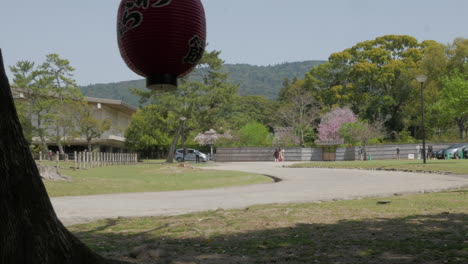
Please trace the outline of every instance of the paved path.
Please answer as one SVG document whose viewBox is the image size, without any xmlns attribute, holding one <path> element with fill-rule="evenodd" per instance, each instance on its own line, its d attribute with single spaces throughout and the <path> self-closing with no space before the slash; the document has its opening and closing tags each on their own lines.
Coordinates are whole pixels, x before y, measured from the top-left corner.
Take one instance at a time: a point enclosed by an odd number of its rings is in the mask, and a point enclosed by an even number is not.
<svg viewBox="0 0 468 264">
<path fill-rule="evenodd" d="M 225 209 L 240 208 L 258 204 L 311 202 L 366 197 L 374 197 L 392 195 L 396 193 L 406 193 L 425 192 L 464 187 L 468 186 L 468 177 L 433 174 L 341 169 L 284 168 L 273 162 L 253 162 L 249 163 L 222 163 L 206 169 L 231 170 L 253 172 L 277 177 L 283 180 L 277 183 L 259 184 L 246 186 L 184 191 L 98 195 L 51 198 L 52 202 L 59 217 L 65 225 L 83 223 L 105 218 L 163 215 L 173 215 L 221 208 Z"/>
</svg>

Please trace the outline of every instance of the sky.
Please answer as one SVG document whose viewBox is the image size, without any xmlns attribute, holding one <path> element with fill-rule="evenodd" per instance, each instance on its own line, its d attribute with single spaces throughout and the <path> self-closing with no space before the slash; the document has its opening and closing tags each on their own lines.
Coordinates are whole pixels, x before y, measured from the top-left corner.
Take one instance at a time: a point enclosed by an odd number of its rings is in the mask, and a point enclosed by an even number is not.
<svg viewBox="0 0 468 264">
<path fill-rule="evenodd" d="M 206 12 L 208 50 L 219 50 L 225 63 L 246 63 L 254 65 L 272 65 L 288 62 L 311 60 L 326 60 L 331 53 L 338 52 L 364 41 L 388 34 L 411 35 L 421 41 L 430 39 L 446 44 L 458 37 L 468 38 L 468 1 L 464 0 L 210 0 L 202 0 Z M 47 54 L 56 53 L 62 58 L 68 59 L 75 69 L 74 77 L 79 85 L 115 82 L 142 78 L 130 70 L 121 58 L 116 41 L 116 15 L 120 0 L 23 0 L 21 1 L 2 1 L 0 8 L 0 43 L 6 67 L 16 64 L 20 60 L 32 61 L 38 64 L 44 61 Z M 12 75 L 7 68 L 7 74 L 11 82 Z"/>
</svg>

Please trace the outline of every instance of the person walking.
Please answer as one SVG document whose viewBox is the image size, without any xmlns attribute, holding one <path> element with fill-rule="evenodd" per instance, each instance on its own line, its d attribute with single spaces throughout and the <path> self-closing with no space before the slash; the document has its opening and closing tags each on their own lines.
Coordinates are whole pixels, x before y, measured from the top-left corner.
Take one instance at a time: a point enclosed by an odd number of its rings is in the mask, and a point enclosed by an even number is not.
<svg viewBox="0 0 468 264">
<path fill-rule="evenodd" d="M 358 152 L 359 154 L 359 158 L 362 162 L 364 159 L 364 149 L 361 147 L 360 147 Z"/>
<path fill-rule="evenodd" d="M 431 159 L 432 158 L 433 146 L 431 145 L 429 145 L 427 151 L 426 155 L 428 159 Z"/>
<path fill-rule="evenodd" d="M 279 149 L 275 149 L 273 156 L 274 156 L 274 162 L 278 162 L 279 156 Z"/>
<path fill-rule="evenodd" d="M 281 148 L 279 148 L 278 151 L 278 162 L 281 162 L 282 160 L 282 155 Z"/>
<path fill-rule="evenodd" d="M 195 150 L 196 163 L 200 163 L 200 152 L 197 150 Z"/>
<path fill-rule="evenodd" d="M 279 161 L 284 162 L 285 158 L 285 151 L 284 149 L 280 149 L 279 154 Z"/>
<path fill-rule="evenodd" d="M 400 149 L 398 145 L 396 148 L 396 153 L 398 161 L 400 158 Z"/>
</svg>

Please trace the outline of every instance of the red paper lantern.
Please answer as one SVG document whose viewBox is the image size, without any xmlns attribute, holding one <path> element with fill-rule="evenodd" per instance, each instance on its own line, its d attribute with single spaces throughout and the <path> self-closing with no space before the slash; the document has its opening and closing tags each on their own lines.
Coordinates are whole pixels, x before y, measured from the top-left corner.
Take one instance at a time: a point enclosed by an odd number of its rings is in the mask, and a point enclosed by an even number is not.
<svg viewBox="0 0 468 264">
<path fill-rule="evenodd" d="M 160 90 L 174 89 L 177 85 L 177 79 L 192 71 L 204 53 L 206 37 L 206 24 L 203 6 L 200 0 L 122 0 L 118 12 L 117 28 L 118 42 L 121 55 L 129 68 L 139 75 L 146 77 L 146 83 L 148 88 Z"/>
</svg>

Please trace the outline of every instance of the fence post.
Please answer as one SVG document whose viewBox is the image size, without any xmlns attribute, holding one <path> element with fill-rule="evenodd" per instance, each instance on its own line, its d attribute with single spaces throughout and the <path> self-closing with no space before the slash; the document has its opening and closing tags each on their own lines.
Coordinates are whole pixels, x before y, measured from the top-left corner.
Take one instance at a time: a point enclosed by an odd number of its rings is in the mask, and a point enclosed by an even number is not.
<svg viewBox="0 0 468 264">
<path fill-rule="evenodd" d="M 79 169 L 84 169 L 83 166 L 83 152 L 79 152 Z"/>
<path fill-rule="evenodd" d="M 84 161 L 85 169 L 89 169 L 89 153 L 86 149 L 84 153 L 85 158 L 84 156 Z"/>
<path fill-rule="evenodd" d="M 78 166 L 77 164 L 79 170 L 80 168 L 81 170 L 81 152 L 77 152 L 78 158 Z"/>
</svg>

